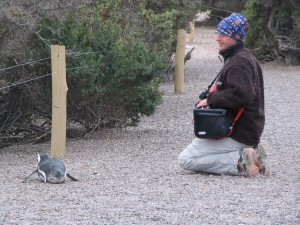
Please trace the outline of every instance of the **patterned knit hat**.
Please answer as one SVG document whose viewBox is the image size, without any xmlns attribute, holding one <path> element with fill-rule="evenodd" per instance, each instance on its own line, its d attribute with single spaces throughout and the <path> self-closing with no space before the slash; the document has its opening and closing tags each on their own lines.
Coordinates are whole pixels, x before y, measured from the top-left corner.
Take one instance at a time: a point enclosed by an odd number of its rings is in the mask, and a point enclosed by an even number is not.
<svg viewBox="0 0 300 225">
<path fill-rule="evenodd" d="M 248 19 L 244 16 L 238 13 L 233 13 L 228 17 L 224 18 L 218 25 L 217 32 L 223 34 L 227 35 L 232 38 L 240 42 L 242 41 L 250 27 L 248 23 Z"/>
</svg>

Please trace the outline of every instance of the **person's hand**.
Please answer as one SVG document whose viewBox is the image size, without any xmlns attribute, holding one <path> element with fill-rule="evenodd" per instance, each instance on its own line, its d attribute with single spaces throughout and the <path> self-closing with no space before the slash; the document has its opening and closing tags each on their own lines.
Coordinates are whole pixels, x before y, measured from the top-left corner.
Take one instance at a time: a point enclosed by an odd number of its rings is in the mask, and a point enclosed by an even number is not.
<svg viewBox="0 0 300 225">
<path fill-rule="evenodd" d="M 207 107 L 208 106 L 207 101 L 207 99 L 204 99 L 200 101 L 199 102 L 196 107 L 197 108 L 203 107 Z"/>
</svg>

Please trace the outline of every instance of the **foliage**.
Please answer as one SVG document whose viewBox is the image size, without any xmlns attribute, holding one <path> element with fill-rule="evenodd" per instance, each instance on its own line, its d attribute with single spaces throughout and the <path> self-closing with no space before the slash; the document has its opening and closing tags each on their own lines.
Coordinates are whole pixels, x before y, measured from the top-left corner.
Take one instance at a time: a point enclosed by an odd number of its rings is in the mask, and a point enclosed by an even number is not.
<svg viewBox="0 0 300 225">
<path fill-rule="evenodd" d="M 267 32 L 268 30 L 266 25 L 268 20 L 268 16 L 264 13 L 265 9 L 262 6 L 261 1 L 260 1 L 254 0 L 256 1 L 248 1 L 246 6 L 246 10 L 244 12 L 248 19 L 250 24 L 250 28 L 251 28 L 248 32 L 246 37 L 246 41 L 248 46 L 251 46 L 252 49 L 259 49 L 260 53 L 257 52 L 256 55 L 259 59 L 263 59 L 264 55 L 270 51 L 269 46 L 268 46 L 263 43 L 264 35 L 269 32 Z"/>
<path fill-rule="evenodd" d="M 209 11 L 209 20 L 204 23 L 208 24 L 216 26 L 222 18 L 229 16 L 231 12 L 240 12 L 245 9 L 246 0 L 229 0 L 225 1 L 217 0 L 203 0 L 203 4 L 201 8 L 201 11 L 206 12 L 204 11 Z"/>
<path fill-rule="evenodd" d="M 66 46 L 69 52 L 67 63 L 68 67 L 77 69 L 68 72 L 69 97 L 68 98 L 69 120 L 79 123 L 84 125 L 87 130 L 91 130 L 98 126 L 112 126 L 117 124 L 122 125 L 136 125 L 142 115 L 151 115 L 154 111 L 156 107 L 161 101 L 162 96 L 158 89 L 159 85 L 159 77 L 160 73 L 165 67 L 164 61 L 165 55 L 165 51 L 159 51 L 155 45 L 150 48 L 144 43 L 138 32 L 129 34 L 124 32 L 121 26 L 115 22 L 108 19 L 104 20 L 100 15 L 102 10 L 95 10 L 91 11 L 85 8 L 80 11 L 82 19 L 78 22 L 78 15 L 73 15 L 64 22 L 43 21 L 40 26 L 42 27 L 40 34 L 43 36 L 47 36 L 49 40 L 56 40 L 52 44 L 58 43 Z M 80 54 L 83 50 L 86 53 Z M 48 28 L 51 27 L 50 33 Z"/>
<path fill-rule="evenodd" d="M 192 20 L 197 10 L 197 4 L 202 1 L 173 0 L 163 1 L 135 0 L 77 0 L 65 1 L 55 0 L 51 1 L 41 0 L 37 5 L 34 0 L 12 2 L 8 0 L 0 2 L 0 41 L 1 49 L 0 54 L 1 68 L 9 68 L 0 71 L 1 75 L 0 85 L 1 91 L 0 105 L 1 139 L 3 145 L 24 140 L 30 142 L 36 142 L 49 139 L 51 126 L 51 76 L 50 45 L 57 44 L 66 46 L 67 53 L 68 109 L 68 124 L 75 122 L 85 127 L 87 132 L 106 126 L 112 127 L 119 126 L 137 125 L 141 117 L 151 115 L 162 100 L 162 94 L 159 90 L 160 76 L 168 67 L 170 57 L 175 51 L 177 28 L 183 28 L 187 21 Z M 23 81 L 22 85 L 17 83 Z"/>
<path fill-rule="evenodd" d="M 257 56 L 262 60 L 267 61 L 277 59 L 284 61 L 289 64 L 300 64 L 300 37 L 299 27 L 300 7 L 293 7 L 292 1 L 272 0 L 265 1 L 249 0 L 247 3 L 245 13 L 249 19 L 252 28 L 247 35 L 247 42 L 255 51 Z"/>
<path fill-rule="evenodd" d="M 245 39 L 246 44 L 261 61 L 269 61 L 278 60 L 290 64 L 300 64 L 300 2 L 293 0 L 250 0 L 246 1 L 234 0 L 227 1 L 215 0 L 203 0 L 203 4 L 202 11 L 210 10 L 210 21 L 213 21 L 215 26 L 223 17 L 228 16 L 232 12 L 241 12 L 247 16 L 249 20 L 251 29 L 249 31 Z"/>
<path fill-rule="evenodd" d="M 165 12 L 171 12 L 173 11 L 177 13 L 176 17 L 174 21 L 175 29 L 181 29 L 185 27 L 186 27 L 186 23 L 193 20 L 195 16 L 198 12 L 199 11 L 202 4 L 202 0 L 197 0 L 193 1 L 187 0 L 174 0 L 154 1 L 149 0 L 145 1 L 145 9 L 147 10 L 151 10 L 155 13 L 157 14 L 161 14 Z"/>
<path fill-rule="evenodd" d="M 294 22 L 293 27 L 295 32 L 300 33 L 300 10 L 294 10 L 292 13 L 292 18 Z"/>
</svg>

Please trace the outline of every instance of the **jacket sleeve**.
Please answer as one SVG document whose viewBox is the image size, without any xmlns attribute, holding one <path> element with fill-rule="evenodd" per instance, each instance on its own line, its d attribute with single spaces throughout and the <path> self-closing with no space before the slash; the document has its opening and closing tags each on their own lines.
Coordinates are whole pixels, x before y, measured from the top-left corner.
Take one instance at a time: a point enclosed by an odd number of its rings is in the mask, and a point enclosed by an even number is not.
<svg viewBox="0 0 300 225">
<path fill-rule="evenodd" d="M 255 77 L 254 72 L 251 65 L 251 61 L 249 59 L 242 57 L 233 57 L 230 62 L 229 65 L 225 65 L 222 73 L 219 79 L 223 86 L 220 91 L 210 93 L 207 98 L 208 103 L 209 107 L 214 108 L 225 108 L 237 110 L 237 109 L 245 107 L 251 103 L 254 99 L 256 94 L 255 91 Z"/>
</svg>

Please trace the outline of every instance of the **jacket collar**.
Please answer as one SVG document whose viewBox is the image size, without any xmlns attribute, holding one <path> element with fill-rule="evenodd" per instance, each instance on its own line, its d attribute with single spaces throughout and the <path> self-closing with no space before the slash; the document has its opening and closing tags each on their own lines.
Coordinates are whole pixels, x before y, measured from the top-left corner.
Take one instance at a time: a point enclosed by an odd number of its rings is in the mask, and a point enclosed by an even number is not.
<svg viewBox="0 0 300 225">
<path fill-rule="evenodd" d="M 228 48 L 223 51 L 220 51 L 219 54 L 223 56 L 225 63 L 227 59 L 232 57 L 233 56 L 237 53 L 245 48 L 243 42 L 238 42 L 238 43 Z"/>
</svg>

